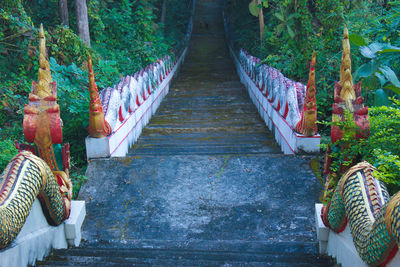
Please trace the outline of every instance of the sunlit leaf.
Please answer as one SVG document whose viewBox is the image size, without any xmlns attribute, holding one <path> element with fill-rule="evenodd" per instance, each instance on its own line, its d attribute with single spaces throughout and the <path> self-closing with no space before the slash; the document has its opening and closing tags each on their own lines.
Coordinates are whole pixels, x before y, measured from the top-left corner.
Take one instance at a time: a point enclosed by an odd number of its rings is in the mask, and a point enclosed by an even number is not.
<svg viewBox="0 0 400 267">
<path fill-rule="evenodd" d="M 282 14 L 278 13 L 274 13 L 274 16 L 278 18 L 279 20 L 284 21 L 284 18 Z"/>
<path fill-rule="evenodd" d="M 287 28 L 289 36 L 293 39 L 295 35 L 295 34 L 289 25 L 287 25 Z"/>
<path fill-rule="evenodd" d="M 258 8 L 256 0 L 253 0 L 253 1 L 249 3 L 249 10 L 252 15 L 256 17 L 258 17 L 259 12 L 259 8 Z"/>
<path fill-rule="evenodd" d="M 378 52 L 380 53 L 396 53 L 400 52 L 400 48 L 387 48 L 389 49 L 384 49 L 381 51 Z"/>
<path fill-rule="evenodd" d="M 360 49 L 361 54 L 365 57 L 370 58 L 374 58 L 376 57 L 376 53 L 383 50 L 383 47 L 384 45 L 380 43 L 373 43 L 367 46 L 361 46 Z"/>
<path fill-rule="evenodd" d="M 349 36 L 349 40 L 354 44 L 358 46 L 367 46 L 367 43 L 363 37 L 357 34 L 350 34 Z"/>
</svg>

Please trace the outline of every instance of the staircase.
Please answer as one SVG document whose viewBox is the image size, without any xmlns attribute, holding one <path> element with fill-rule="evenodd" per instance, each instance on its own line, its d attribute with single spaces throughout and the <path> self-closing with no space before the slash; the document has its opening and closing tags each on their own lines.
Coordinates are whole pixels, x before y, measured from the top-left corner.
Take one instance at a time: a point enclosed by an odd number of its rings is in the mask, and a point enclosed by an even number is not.
<svg viewBox="0 0 400 267">
<path fill-rule="evenodd" d="M 164 101 L 127 157 L 90 161 L 87 172 L 88 180 L 81 190 L 80 197 L 87 202 L 87 216 L 83 231 L 84 239 L 80 248 L 54 251 L 50 257 L 37 265 L 46 266 L 332 266 L 330 259 L 318 256 L 313 212 L 321 187 L 309 166 L 310 157 L 284 156 L 261 119 L 238 78 L 224 41 L 222 18 L 221 1 L 201 0 L 197 3 L 195 27 L 188 56 L 178 77 Z"/>
</svg>

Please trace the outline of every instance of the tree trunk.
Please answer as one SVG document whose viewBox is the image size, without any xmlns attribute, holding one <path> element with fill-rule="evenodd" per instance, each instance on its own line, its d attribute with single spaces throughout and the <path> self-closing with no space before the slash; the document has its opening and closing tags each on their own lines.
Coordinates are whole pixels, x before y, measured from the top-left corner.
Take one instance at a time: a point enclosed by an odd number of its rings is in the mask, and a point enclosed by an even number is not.
<svg viewBox="0 0 400 267">
<path fill-rule="evenodd" d="M 263 12 L 263 8 L 261 8 L 263 7 L 259 8 L 259 17 L 260 33 L 260 39 L 261 43 L 263 42 L 264 30 L 264 21 Z M 258 4 L 261 5 L 261 0 L 258 0 Z"/>
<path fill-rule="evenodd" d="M 61 25 L 62 24 L 69 27 L 68 7 L 68 5 L 67 0 L 59 0 L 59 13 L 61 21 Z"/>
<path fill-rule="evenodd" d="M 75 0 L 76 16 L 77 20 L 77 24 L 79 35 L 85 44 L 90 47 L 90 38 L 89 29 L 88 18 L 86 0 Z"/>
<path fill-rule="evenodd" d="M 161 23 L 164 24 L 165 24 L 166 14 L 167 4 L 167 0 L 163 0 L 162 10 L 161 15 Z"/>
</svg>

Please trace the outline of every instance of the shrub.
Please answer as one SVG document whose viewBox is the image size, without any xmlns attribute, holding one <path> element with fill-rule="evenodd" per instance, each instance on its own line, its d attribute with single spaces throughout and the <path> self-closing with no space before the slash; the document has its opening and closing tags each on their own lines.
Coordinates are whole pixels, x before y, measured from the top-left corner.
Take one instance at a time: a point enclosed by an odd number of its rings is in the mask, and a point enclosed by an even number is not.
<svg viewBox="0 0 400 267">
<path fill-rule="evenodd" d="M 331 146 L 332 152 L 331 156 L 333 159 L 331 170 L 340 178 L 342 174 L 340 168 L 341 165 L 347 166 L 365 160 L 372 164 L 378 169 L 379 173 L 377 178 L 385 182 L 391 194 L 400 190 L 400 146 L 398 140 L 400 140 L 400 110 L 399 106 L 390 107 L 384 106 L 370 108 L 369 112 L 370 124 L 370 136 L 366 139 L 357 140 L 354 138 L 357 130 L 358 130 L 350 113 L 346 113 L 346 122 L 329 123 L 338 126 L 343 130 L 343 138 L 335 143 L 327 143 Z"/>
<path fill-rule="evenodd" d="M 15 144 L 13 140 L 7 139 L 2 139 L 4 140 L 0 140 L 0 169 L 3 170 L 9 162 L 17 153 L 17 149 L 15 148 Z"/>
</svg>

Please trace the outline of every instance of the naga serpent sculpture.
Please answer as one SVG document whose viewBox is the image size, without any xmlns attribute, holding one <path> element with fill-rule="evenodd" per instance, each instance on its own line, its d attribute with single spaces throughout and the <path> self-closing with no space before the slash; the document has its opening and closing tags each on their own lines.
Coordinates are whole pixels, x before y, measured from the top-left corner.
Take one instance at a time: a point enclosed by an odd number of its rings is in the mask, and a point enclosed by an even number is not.
<svg viewBox="0 0 400 267">
<path fill-rule="evenodd" d="M 13 241 L 22 228 L 31 209 L 34 200 L 37 196 L 49 225 L 58 225 L 68 218 L 71 210 L 72 185 L 69 175 L 70 164 L 69 159 L 69 144 L 62 145 L 62 124 L 59 106 L 56 101 L 57 93 L 56 82 L 52 81 L 49 63 L 46 56 L 46 48 L 44 31 L 41 24 L 39 36 L 40 40 L 39 49 L 40 53 L 39 60 L 40 65 L 37 83 L 32 82 L 32 91 L 29 97 L 29 104 L 25 106 L 24 111 L 23 131 L 26 140 L 34 145 L 16 143 L 19 152 L 6 167 L 1 176 L 0 185 L 0 248 L 5 248 Z"/>
<path fill-rule="evenodd" d="M 390 198 L 385 186 L 373 176 L 377 169 L 364 160 L 346 171 L 347 166 L 340 166 L 339 173 L 344 173 L 335 186 L 336 174 L 329 169 L 333 161 L 330 155 L 332 149 L 328 146 L 324 172 L 327 176 L 324 194 L 324 205 L 322 209 L 321 216 L 325 225 L 337 233 L 343 231 L 348 222 L 355 247 L 363 261 L 372 266 L 385 266 L 397 253 L 400 240 L 400 192 Z M 364 107 L 360 83 L 353 85 L 351 72 L 350 48 L 348 31 L 345 27 L 343 41 L 343 51 L 340 78 L 340 82 L 335 84 L 335 102 L 333 106 L 332 122 L 347 120 L 344 111 L 351 113 L 358 130 L 354 135 L 357 140 L 369 137 L 369 129 L 368 108 Z M 338 126 L 332 125 L 331 132 L 331 142 L 334 143 L 343 138 L 343 132 Z"/>
<path fill-rule="evenodd" d="M 297 132 L 302 134 L 306 136 L 314 136 L 317 132 L 317 115 L 316 96 L 315 75 L 316 57 L 316 53 L 317 52 L 313 51 L 312 57 L 310 65 L 309 77 L 306 89 L 307 88 L 300 120 L 297 124 L 295 128 Z"/>
<path fill-rule="evenodd" d="M 261 60 L 251 55 L 243 49 L 239 50 L 239 60 L 246 73 L 251 78 L 267 100 L 268 100 L 277 112 L 285 119 L 289 126 L 297 132 L 305 136 L 313 136 L 317 134 L 317 117 L 316 94 L 315 77 L 316 55 L 314 50 L 310 65 L 309 77 L 307 87 L 300 83 L 291 80 L 285 77 L 280 71 L 265 64 L 260 65 Z"/>
<path fill-rule="evenodd" d="M 112 130 L 110 125 L 105 119 L 104 113 L 99 94 L 97 86 L 95 82 L 95 78 L 93 70 L 92 60 L 90 55 L 88 56 L 89 86 L 90 101 L 89 110 L 89 124 L 88 131 L 90 136 L 96 138 L 103 138 L 111 134 Z"/>
</svg>

